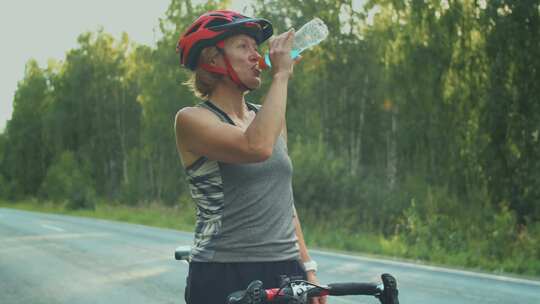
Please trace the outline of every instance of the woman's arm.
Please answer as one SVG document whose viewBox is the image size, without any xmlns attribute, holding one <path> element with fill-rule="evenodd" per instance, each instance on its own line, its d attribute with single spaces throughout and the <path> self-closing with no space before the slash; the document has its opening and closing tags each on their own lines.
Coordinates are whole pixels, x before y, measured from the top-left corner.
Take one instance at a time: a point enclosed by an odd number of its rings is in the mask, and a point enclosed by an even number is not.
<svg viewBox="0 0 540 304">
<path fill-rule="evenodd" d="M 293 219 L 295 227 L 296 234 L 299 247 L 301 261 L 304 263 L 312 261 L 307 250 L 307 246 L 306 246 L 303 234 L 298 216 L 295 207 L 294 210 L 294 219 Z M 311 270 L 312 271 L 307 271 L 307 277 L 308 281 L 317 284 L 319 284 L 315 271 Z M 312 298 L 311 304 L 326 304 L 327 300 L 325 295 L 325 297 Z"/>
<path fill-rule="evenodd" d="M 288 81 L 293 69 L 293 61 L 290 56 L 290 51 L 294 37 L 294 31 L 289 31 L 272 40 L 270 54 L 273 64 L 273 80 L 268 92 L 263 101 L 263 106 L 253 121 L 245 131 L 235 126 L 226 124 L 214 118 L 205 109 L 195 108 L 185 108 L 178 112 L 175 123 L 177 139 L 186 150 L 196 155 L 204 155 L 211 159 L 231 163 L 247 163 L 264 161 L 270 157 L 275 143 L 282 129 L 286 109 Z"/>
</svg>

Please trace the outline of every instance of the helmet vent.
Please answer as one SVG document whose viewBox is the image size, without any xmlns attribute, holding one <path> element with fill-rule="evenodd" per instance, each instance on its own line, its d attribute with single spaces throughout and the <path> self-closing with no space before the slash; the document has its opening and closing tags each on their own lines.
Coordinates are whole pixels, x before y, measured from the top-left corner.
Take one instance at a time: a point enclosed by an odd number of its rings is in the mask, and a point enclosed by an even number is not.
<svg viewBox="0 0 540 304">
<path fill-rule="evenodd" d="M 221 19 L 214 19 L 207 23 L 205 26 L 207 28 L 218 26 L 224 25 L 230 22 L 229 21 L 229 20 L 219 18 Z"/>
<path fill-rule="evenodd" d="M 201 23 L 200 23 L 198 24 L 197 24 L 194 26 L 186 33 L 183 35 L 187 35 L 186 36 L 193 33 L 197 31 L 201 25 Z"/>
<path fill-rule="evenodd" d="M 232 16 L 233 20 L 244 19 L 249 18 L 242 15 L 234 15 Z"/>
</svg>

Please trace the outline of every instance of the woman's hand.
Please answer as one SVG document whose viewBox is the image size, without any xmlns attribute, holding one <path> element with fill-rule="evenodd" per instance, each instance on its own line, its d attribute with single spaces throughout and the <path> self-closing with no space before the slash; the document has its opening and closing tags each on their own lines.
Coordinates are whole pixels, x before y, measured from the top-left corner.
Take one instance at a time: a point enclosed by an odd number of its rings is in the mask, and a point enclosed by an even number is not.
<svg viewBox="0 0 540 304">
<path fill-rule="evenodd" d="M 287 76 L 291 76 L 293 71 L 294 61 L 291 57 L 292 43 L 293 45 L 295 32 L 294 29 L 288 31 L 281 34 L 274 38 L 269 41 L 269 53 L 270 59 L 272 63 L 272 74 L 277 75 L 275 74 L 283 73 L 287 75 Z"/>
<path fill-rule="evenodd" d="M 327 296 L 324 296 L 320 297 L 315 297 L 311 298 L 311 300 L 310 304 L 326 304 L 327 302 Z M 308 271 L 307 274 L 307 280 L 312 283 L 319 285 L 319 284 L 318 280 L 314 271 Z"/>
</svg>

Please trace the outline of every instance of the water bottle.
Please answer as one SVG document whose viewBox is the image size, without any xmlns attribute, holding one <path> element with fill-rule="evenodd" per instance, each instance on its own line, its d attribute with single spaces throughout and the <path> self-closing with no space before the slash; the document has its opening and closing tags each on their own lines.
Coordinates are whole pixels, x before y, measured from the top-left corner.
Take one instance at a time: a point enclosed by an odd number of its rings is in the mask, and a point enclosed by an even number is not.
<svg viewBox="0 0 540 304">
<path fill-rule="evenodd" d="M 328 29 L 326 25 L 322 20 L 318 18 L 314 18 L 299 29 L 295 34 L 294 40 L 291 52 L 291 58 L 295 59 L 305 50 L 320 43 L 322 41 L 328 36 Z M 271 63 L 270 58 L 268 52 L 259 60 L 259 68 L 264 69 L 271 67 Z"/>
</svg>

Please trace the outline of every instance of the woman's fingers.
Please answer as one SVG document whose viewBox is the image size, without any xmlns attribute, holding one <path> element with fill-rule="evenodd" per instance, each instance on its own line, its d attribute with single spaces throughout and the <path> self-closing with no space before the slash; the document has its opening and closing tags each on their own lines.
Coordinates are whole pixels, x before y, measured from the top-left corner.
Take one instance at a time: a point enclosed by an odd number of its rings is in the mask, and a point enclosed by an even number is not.
<svg viewBox="0 0 540 304">
<path fill-rule="evenodd" d="M 271 45 L 272 47 L 277 48 L 287 47 L 287 43 L 291 43 L 290 44 L 292 47 L 292 43 L 291 38 L 293 34 L 294 30 L 295 29 L 290 29 L 289 31 L 285 32 L 282 33 L 273 39 L 272 38 Z"/>
<path fill-rule="evenodd" d="M 274 72 L 283 71 L 283 70 L 288 71 L 289 74 L 292 74 L 293 61 L 290 54 L 292 45 L 294 40 L 294 29 L 291 29 L 288 31 L 280 34 L 270 41 L 270 58 L 272 62 L 272 67 Z"/>
<path fill-rule="evenodd" d="M 294 41 L 295 31 L 294 29 L 290 29 L 287 33 L 285 40 L 285 45 L 284 45 L 287 49 L 291 49 Z"/>
</svg>

